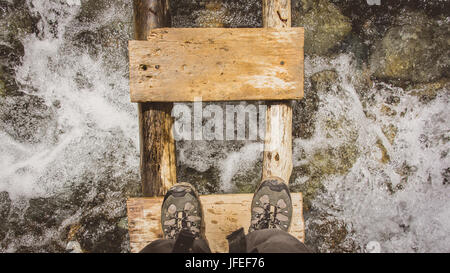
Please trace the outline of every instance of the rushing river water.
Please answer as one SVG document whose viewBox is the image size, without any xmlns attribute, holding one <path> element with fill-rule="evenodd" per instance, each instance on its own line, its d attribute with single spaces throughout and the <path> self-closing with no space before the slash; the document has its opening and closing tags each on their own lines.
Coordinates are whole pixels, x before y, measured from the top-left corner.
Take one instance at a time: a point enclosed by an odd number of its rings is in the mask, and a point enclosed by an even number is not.
<svg viewBox="0 0 450 273">
<path fill-rule="evenodd" d="M 6 220 L 0 228 L 1 238 L 0 252 L 85 250 L 90 251 L 128 251 L 125 206 L 125 197 L 139 195 L 139 155 L 137 107 L 129 102 L 127 42 L 132 36 L 132 7 L 129 1 L 27 0 L 22 7 L 36 18 L 35 30 L 20 37 L 24 54 L 14 68 L 14 74 L 21 96 L 1 96 L 3 116 L 0 125 L 0 205 Z M 449 89 L 447 84 L 429 98 L 418 94 L 422 89 L 416 85 L 410 88 L 383 81 L 372 81 L 360 56 L 353 51 L 337 50 L 333 54 L 305 56 L 306 104 L 296 103 L 294 114 L 294 171 L 291 181 L 292 189 L 302 191 L 307 199 L 305 204 L 307 242 L 319 251 L 450 252 L 450 141 Z M 262 143 L 246 141 L 237 143 L 184 141 L 177 144 L 179 177 L 196 184 L 204 192 L 250 191 L 260 177 Z M 202 1 L 181 1 L 174 4 L 174 27 L 213 25 L 257 27 L 261 25 L 261 3 L 253 1 L 229 1 L 219 7 L 195 8 Z M 322 71 L 332 71 L 325 81 L 316 78 Z M 439 22 L 448 27 L 448 15 Z M 192 4 L 192 10 L 182 10 Z"/>
</svg>

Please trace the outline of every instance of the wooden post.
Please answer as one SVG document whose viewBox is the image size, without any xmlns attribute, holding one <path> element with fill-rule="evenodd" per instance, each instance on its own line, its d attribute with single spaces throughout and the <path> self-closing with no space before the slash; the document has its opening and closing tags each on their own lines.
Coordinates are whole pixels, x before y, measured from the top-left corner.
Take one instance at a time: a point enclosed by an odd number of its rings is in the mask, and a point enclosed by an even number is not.
<svg viewBox="0 0 450 273">
<path fill-rule="evenodd" d="M 170 187 L 176 183 L 176 167 L 175 144 L 172 130 L 173 120 L 171 113 L 173 107 L 173 103 L 138 103 L 140 134 L 140 151 L 141 155 L 140 168 L 143 195 L 147 197 L 164 195 Z M 167 27 L 171 25 L 169 6 L 169 0 L 133 0 L 134 20 L 134 35 L 136 40 L 146 40 L 149 32 L 152 28 Z"/>
<path fill-rule="evenodd" d="M 265 144 L 263 162 L 263 169 L 262 178 L 263 180 L 270 177 L 279 177 L 288 185 L 292 170 L 292 109 L 289 102 L 271 102 L 268 106 L 266 114 L 266 123 Z M 263 0 L 263 25 L 267 28 L 287 28 L 291 27 L 291 0 Z"/>
</svg>

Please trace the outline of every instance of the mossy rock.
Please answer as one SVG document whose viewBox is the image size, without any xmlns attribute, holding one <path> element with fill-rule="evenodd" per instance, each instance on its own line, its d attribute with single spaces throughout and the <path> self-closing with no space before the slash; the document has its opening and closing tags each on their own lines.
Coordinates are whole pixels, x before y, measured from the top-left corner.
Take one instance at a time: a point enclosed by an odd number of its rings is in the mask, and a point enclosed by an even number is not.
<svg viewBox="0 0 450 273">
<path fill-rule="evenodd" d="M 327 55 L 331 49 L 339 45 L 339 44 L 352 30 L 350 19 L 342 15 L 338 7 L 326 0 L 302 0 L 300 9 L 294 11 L 293 22 L 293 26 L 300 26 L 305 28 L 305 53 L 309 55 Z"/>
<path fill-rule="evenodd" d="M 450 50 L 450 30 L 446 23 L 441 24 L 422 13 L 406 13 L 398 17 L 395 26 L 390 29 L 385 36 L 376 46 L 376 48 L 370 58 L 370 67 L 374 77 L 378 79 L 387 81 L 401 85 L 406 85 L 410 83 L 425 83 L 438 80 L 443 77 L 448 73 L 450 61 L 450 57 L 448 53 Z"/>
<path fill-rule="evenodd" d="M 345 144 L 337 148 L 328 147 L 315 151 L 311 157 L 306 157 L 310 160 L 306 164 L 295 167 L 293 171 L 293 184 L 291 181 L 291 189 L 294 191 L 302 192 L 305 210 L 309 210 L 311 207 L 312 201 L 316 198 L 319 193 L 324 191 L 323 181 L 329 177 L 335 175 L 344 175 L 349 172 L 355 163 L 359 155 L 359 151 L 356 145 L 352 144 Z M 307 177 L 306 181 L 300 183 L 296 183 L 295 178 L 297 177 Z"/>
<path fill-rule="evenodd" d="M 262 27 L 262 1 L 258 0 L 234 0 L 230 1 L 220 0 L 179 0 L 175 1 L 169 1 L 172 15 L 172 27 L 180 28 L 181 27 Z"/>
<path fill-rule="evenodd" d="M 0 20 L 0 29 L 2 29 L 4 35 L 8 37 L 22 38 L 28 34 L 37 32 L 37 24 L 40 18 L 36 15 L 31 13 L 25 1 L 18 0 L 11 3 L 5 3 L 3 9 L 5 12 Z"/>
<path fill-rule="evenodd" d="M 384 164 L 386 164 L 390 162 L 390 156 L 386 148 L 383 143 L 379 138 L 376 142 L 376 145 L 379 149 L 381 153 L 381 157 L 379 159 L 380 162 Z"/>
<path fill-rule="evenodd" d="M 310 78 L 313 91 L 314 92 L 329 92 L 334 88 L 332 87 L 336 87 L 339 82 L 339 77 L 336 71 L 334 70 L 323 70 L 325 71 L 318 72 L 311 76 L 311 78 Z"/>
<path fill-rule="evenodd" d="M 320 98 L 317 90 L 316 85 L 313 79 L 311 79 L 311 87 L 305 88 L 304 96 L 303 100 L 295 101 L 293 107 L 293 137 L 296 138 L 308 139 L 312 137 L 315 131 L 316 117 L 317 113 L 319 109 Z"/>
<path fill-rule="evenodd" d="M 315 251 L 323 253 L 354 253 L 361 250 L 357 243 L 350 236 L 353 232 L 351 228 L 343 221 L 331 215 L 321 212 L 312 214 L 311 220 L 307 221 L 307 231 L 305 241 L 308 246 L 312 247 Z"/>
<path fill-rule="evenodd" d="M 231 182 L 235 187 L 237 193 L 254 193 L 257 187 L 261 181 L 263 164 L 262 159 L 262 155 L 260 160 L 256 161 L 252 168 L 248 169 L 239 170 L 233 177 Z"/>
<path fill-rule="evenodd" d="M 398 127 L 393 124 L 388 124 L 390 125 L 383 125 L 382 127 L 382 131 L 383 133 L 386 137 L 391 145 L 393 144 L 398 132 Z"/>
<path fill-rule="evenodd" d="M 30 12 L 25 2 L 20 0 L 16 1 L 2 3 L 0 15 L 0 92 L 0 96 L 18 95 L 20 93 L 18 85 L 15 79 L 15 67 L 21 64 L 21 60 L 25 53 L 22 42 L 25 38 L 26 35 L 38 32 L 37 27 L 38 17 Z"/>
<path fill-rule="evenodd" d="M 228 9 L 224 8 L 222 3 L 214 1 L 206 3 L 204 11 L 202 10 L 196 20 L 196 24 L 200 27 L 205 28 L 220 28 L 227 27 L 226 20 L 228 16 Z"/>
<path fill-rule="evenodd" d="M 82 4 L 79 12 L 75 19 L 77 19 L 81 22 L 90 22 L 94 21 L 106 11 L 112 5 L 111 1 L 107 0 L 85 0 L 87 1 L 82 1 Z"/>
<path fill-rule="evenodd" d="M 177 168 L 177 181 L 191 183 L 196 189 L 200 194 L 211 194 L 219 192 L 220 188 L 220 184 L 218 179 L 220 172 L 217 168 L 212 167 L 208 168 L 205 172 L 201 172 L 189 167 L 183 165 L 179 165 Z"/>
<path fill-rule="evenodd" d="M 331 175 L 344 175 L 351 169 L 353 165 L 356 161 L 358 154 L 358 149 L 355 145 L 348 144 L 341 146 L 336 149 L 332 148 L 324 149 L 317 151 L 313 156 L 310 167 L 312 170 L 313 177 L 314 174 L 322 176 Z"/>
<path fill-rule="evenodd" d="M 433 100 L 441 93 L 445 92 L 445 90 L 449 90 L 450 88 L 450 78 L 445 78 L 441 80 L 436 82 L 435 82 L 423 84 L 419 84 L 412 86 L 407 89 L 407 92 L 411 95 L 418 97 L 420 102 L 424 103 L 427 103 Z"/>
<path fill-rule="evenodd" d="M 54 120 L 55 112 L 52 108 L 47 106 L 42 98 L 31 95 L 22 95 L 18 98 L 12 97 L 7 94 L 7 95 L 2 102 L 2 106 L 0 109 L 0 118 L 6 126 L 4 127 L 3 131 L 15 139 L 15 140 L 27 143 L 39 143 L 45 140 L 50 140 L 54 139 L 54 135 L 57 124 L 56 120 Z"/>
</svg>

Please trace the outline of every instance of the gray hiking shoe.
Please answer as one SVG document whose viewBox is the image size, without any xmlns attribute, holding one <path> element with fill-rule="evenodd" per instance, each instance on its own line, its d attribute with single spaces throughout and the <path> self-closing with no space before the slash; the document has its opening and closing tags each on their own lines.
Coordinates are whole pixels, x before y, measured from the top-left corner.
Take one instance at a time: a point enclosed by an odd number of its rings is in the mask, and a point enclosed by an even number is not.
<svg viewBox="0 0 450 273">
<path fill-rule="evenodd" d="M 164 197 L 161 213 L 161 222 L 164 235 L 164 238 L 169 239 L 176 239 L 181 230 L 185 230 L 193 234 L 198 239 L 202 233 L 202 210 L 200 200 L 193 186 L 188 183 L 178 183 L 171 188 Z"/>
<path fill-rule="evenodd" d="M 252 201 L 251 210 L 251 223 L 249 229 L 249 233 L 256 230 L 267 229 L 279 229 L 288 232 L 291 223 L 293 207 L 289 189 L 286 184 L 279 179 L 275 178 L 271 178 L 262 182 L 255 193 Z"/>
</svg>

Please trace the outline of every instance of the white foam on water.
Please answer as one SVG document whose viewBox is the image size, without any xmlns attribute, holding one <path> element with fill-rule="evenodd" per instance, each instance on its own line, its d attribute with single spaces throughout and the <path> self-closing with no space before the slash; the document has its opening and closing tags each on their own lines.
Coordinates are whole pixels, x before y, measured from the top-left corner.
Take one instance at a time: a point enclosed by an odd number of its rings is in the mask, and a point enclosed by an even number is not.
<svg viewBox="0 0 450 273">
<path fill-rule="evenodd" d="M 450 165 L 450 159 L 447 154 L 450 149 L 448 138 L 450 131 L 449 121 L 450 117 L 449 102 L 449 90 L 444 91 L 434 100 L 426 104 L 420 102 L 418 98 L 402 90 L 385 84 L 381 90 L 372 89 L 376 101 L 367 110 L 376 116 L 376 121 L 365 116 L 361 102 L 353 84 L 355 72 L 350 55 L 342 55 L 328 63 L 320 58 L 307 60 L 307 70 L 312 72 L 335 68 L 341 79 L 342 90 L 337 94 L 319 94 L 321 101 L 314 138 L 307 140 L 295 139 L 294 154 L 304 150 L 307 158 L 323 147 L 337 147 L 349 140 L 352 133 L 357 132 L 358 137 L 355 143 L 359 152 L 358 158 L 349 173 L 343 176 L 336 175 L 323 180 L 327 192 L 319 195 L 313 204 L 351 225 L 354 232 L 352 236 L 363 247 L 373 241 L 380 243 L 380 252 L 428 252 L 437 251 L 448 252 L 450 248 L 450 204 L 448 200 L 450 193 L 450 188 L 442 183 L 444 178 L 442 174 Z M 388 96 L 393 94 L 399 96 L 401 100 L 397 106 L 389 106 L 398 112 L 393 116 L 384 115 L 380 109 Z M 393 124 L 399 129 L 392 146 L 382 131 L 382 125 Z M 346 122 L 343 129 L 331 132 L 325 128 L 325 122 L 330 119 L 337 120 L 343 117 Z M 391 160 L 386 163 L 381 163 L 382 152 L 376 144 L 377 139 L 381 141 Z M 388 188 L 388 182 L 394 187 L 399 185 L 403 187 L 392 194 Z M 405 165 L 410 166 L 408 174 L 403 174 Z M 298 166 L 304 161 L 293 162 Z M 331 133 L 331 138 L 324 136 Z M 331 205 L 338 209 L 330 209 Z M 404 117 L 399 114 L 405 112 Z"/>
<path fill-rule="evenodd" d="M 124 64 L 121 69 L 111 71 L 105 63 L 103 54 L 108 54 L 107 50 L 98 56 L 89 55 L 87 51 L 73 46 L 69 38 L 86 29 L 86 25 L 78 27 L 75 18 L 79 11 L 80 0 L 56 1 L 45 1 L 29 0 L 28 4 L 31 10 L 42 18 L 38 25 L 40 32 L 38 36 L 31 34 L 23 41 L 25 52 L 21 66 L 17 67 L 16 80 L 25 87 L 20 91 L 40 97 L 48 107 L 58 104 L 55 117 L 57 126 L 51 134 L 57 135 L 56 139 L 43 141 L 36 144 L 23 144 L 4 134 L 0 135 L 1 142 L 0 149 L 4 151 L 0 155 L 0 190 L 9 192 L 12 198 L 45 196 L 64 188 L 64 183 L 75 179 L 91 168 L 88 164 L 92 159 L 91 153 L 98 153 L 112 148 L 109 139 L 116 137 L 125 141 L 131 141 L 132 145 L 126 148 L 131 150 L 119 152 L 130 156 L 126 159 L 131 165 L 114 171 L 119 173 L 134 169 L 138 171 L 138 130 L 136 106 L 129 103 L 127 71 L 127 62 L 125 58 L 117 61 Z M 102 16 L 102 24 L 123 14 L 112 7 L 109 13 Z M 80 76 L 90 84 L 78 84 Z M 92 24 L 92 30 L 99 26 Z"/>
<path fill-rule="evenodd" d="M 250 171 L 253 167 L 256 161 L 261 158 L 262 153 L 264 149 L 264 143 L 251 143 L 247 144 L 238 151 L 229 153 L 225 159 L 220 162 L 220 170 L 221 188 L 224 192 L 229 193 L 235 190 L 232 180 L 235 174 L 239 171 L 244 173 Z"/>
</svg>

